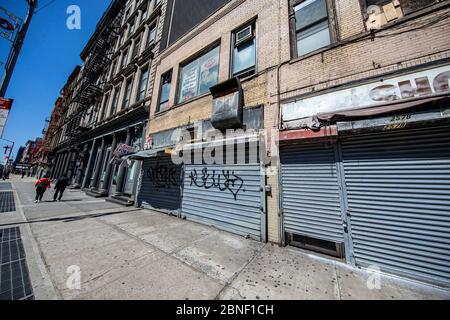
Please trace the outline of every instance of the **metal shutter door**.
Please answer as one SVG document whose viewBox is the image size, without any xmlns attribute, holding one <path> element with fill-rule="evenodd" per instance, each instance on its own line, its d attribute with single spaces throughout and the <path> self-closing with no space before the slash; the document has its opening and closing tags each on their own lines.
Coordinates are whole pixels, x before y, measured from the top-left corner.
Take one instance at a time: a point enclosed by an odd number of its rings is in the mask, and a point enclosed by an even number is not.
<svg viewBox="0 0 450 320">
<path fill-rule="evenodd" d="M 144 208 L 161 210 L 172 213 L 177 213 L 180 211 L 181 203 L 181 166 L 174 165 L 170 157 L 162 157 L 158 158 L 151 158 L 143 161 L 142 178 L 141 186 L 138 198 L 139 204 Z"/>
<path fill-rule="evenodd" d="M 341 243 L 344 242 L 339 188 L 334 147 L 328 144 L 312 144 L 283 147 L 281 153 L 282 187 L 282 197 L 284 224 L 284 232 L 308 236 L 314 238 Z"/>
<path fill-rule="evenodd" d="M 182 207 L 182 211 L 188 220 L 214 226 L 220 229 L 259 240 L 263 240 L 262 231 L 265 227 L 263 211 L 262 198 L 264 194 L 261 190 L 262 184 L 261 169 L 259 165 L 186 165 L 185 170 Z"/>
<path fill-rule="evenodd" d="M 348 202 L 355 261 L 360 266 L 376 265 L 388 271 L 436 282 L 449 284 L 450 280 L 450 129 L 444 129 L 388 132 L 376 134 L 354 136 L 344 140 L 342 144 Z"/>
</svg>

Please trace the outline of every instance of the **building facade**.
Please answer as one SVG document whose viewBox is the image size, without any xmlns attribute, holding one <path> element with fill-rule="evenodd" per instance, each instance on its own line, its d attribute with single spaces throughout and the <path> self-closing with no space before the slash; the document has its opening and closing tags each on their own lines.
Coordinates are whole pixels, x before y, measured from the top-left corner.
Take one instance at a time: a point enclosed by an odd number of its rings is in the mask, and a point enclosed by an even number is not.
<svg viewBox="0 0 450 320">
<path fill-rule="evenodd" d="M 450 1 L 375 0 L 214 0 L 113 1 L 82 54 L 83 66 L 68 84 L 64 95 L 61 127 L 56 135 L 54 178 L 68 174 L 74 187 L 82 188 L 89 194 L 178 216 L 257 240 L 298 247 L 327 254 L 357 267 L 376 267 L 380 270 L 446 286 L 450 285 L 450 197 L 449 110 L 450 44 L 448 40 Z"/>
<path fill-rule="evenodd" d="M 129 146 L 138 152 L 143 144 L 143 136 L 148 118 L 148 106 L 151 96 L 149 92 L 153 72 L 152 61 L 158 53 L 166 7 L 166 1 L 155 0 L 141 1 L 113 1 L 99 23 L 94 34 L 81 54 L 84 63 L 72 87 L 73 91 L 65 101 L 66 109 L 63 115 L 63 123 L 59 146 L 56 152 L 56 165 L 55 178 L 64 175 L 68 176 L 73 188 L 81 188 L 94 197 L 104 197 L 125 204 L 133 204 L 139 163 L 133 163 L 127 168 L 119 166 L 120 162 L 114 162 L 116 148 L 120 146 Z"/>
<path fill-rule="evenodd" d="M 448 115 L 450 44 L 446 35 L 449 23 L 449 1 L 321 1 L 292 1 L 288 6 L 290 34 L 281 47 L 291 49 L 283 54 L 291 59 L 281 68 L 278 88 L 280 105 L 280 204 L 281 212 L 279 222 L 283 242 L 317 250 L 339 257 L 348 263 L 360 267 L 375 267 L 382 270 L 448 286 L 450 279 L 448 242 L 450 202 L 448 198 L 450 170 Z"/>
<path fill-rule="evenodd" d="M 166 49 L 162 49 L 158 58 L 146 139 L 149 150 L 136 156 L 143 164 L 138 200 L 141 206 L 163 211 L 256 239 L 297 246 L 329 254 L 358 267 L 376 266 L 382 270 L 448 286 L 450 278 L 448 244 L 450 203 L 448 195 L 449 163 L 448 144 L 449 48 L 448 33 L 449 1 L 306 0 L 288 1 L 235 0 L 222 2 L 199 22 L 185 31 L 183 23 L 176 20 L 176 10 L 186 13 L 189 9 L 175 2 Z M 254 161 L 208 164 L 204 162 L 175 164 L 171 160 L 176 143 L 172 138 L 177 129 L 192 132 L 191 150 L 208 148 L 206 133 L 211 129 L 251 129 L 257 140 L 264 134 L 264 149 Z M 220 99 L 231 92 L 243 100 L 232 108 L 239 120 L 227 116 L 218 120 L 215 107 Z M 242 139 L 246 149 L 252 137 L 244 132 L 241 136 L 224 136 L 224 140 L 232 139 L 235 150 Z"/>
</svg>

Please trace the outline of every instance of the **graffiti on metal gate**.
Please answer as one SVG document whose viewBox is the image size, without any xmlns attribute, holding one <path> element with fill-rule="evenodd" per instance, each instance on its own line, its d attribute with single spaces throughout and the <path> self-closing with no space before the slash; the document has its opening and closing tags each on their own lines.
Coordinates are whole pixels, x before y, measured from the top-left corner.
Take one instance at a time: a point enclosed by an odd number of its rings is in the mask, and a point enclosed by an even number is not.
<svg viewBox="0 0 450 320">
<path fill-rule="evenodd" d="M 231 192 L 235 200 L 237 200 L 237 196 L 241 191 L 246 192 L 243 188 L 244 184 L 244 180 L 240 177 L 236 175 L 234 171 L 224 170 L 219 170 L 220 172 L 216 174 L 216 170 L 208 171 L 208 168 L 204 167 L 200 175 L 195 168 L 190 174 L 191 186 L 194 185 L 200 188 L 210 189 L 214 188 L 218 188 L 222 192 Z"/>
<path fill-rule="evenodd" d="M 176 168 L 163 165 L 157 165 L 159 166 L 150 167 L 147 171 L 147 177 L 149 178 L 155 189 L 159 190 L 160 189 L 169 189 L 173 187 L 178 187 Z"/>
</svg>

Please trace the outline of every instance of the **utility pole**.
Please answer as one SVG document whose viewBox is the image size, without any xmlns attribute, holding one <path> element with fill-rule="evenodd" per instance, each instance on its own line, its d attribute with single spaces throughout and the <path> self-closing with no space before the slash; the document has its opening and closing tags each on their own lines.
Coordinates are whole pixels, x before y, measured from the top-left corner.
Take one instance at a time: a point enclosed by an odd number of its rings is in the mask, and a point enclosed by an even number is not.
<svg viewBox="0 0 450 320">
<path fill-rule="evenodd" d="M 27 32 L 36 8 L 38 4 L 38 0 L 25 0 L 28 2 L 29 8 L 27 16 L 22 26 L 15 39 L 6 64 L 5 71 L 0 83 L 0 97 L 5 97 L 6 93 L 12 74 L 23 44 Z"/>
</svg>

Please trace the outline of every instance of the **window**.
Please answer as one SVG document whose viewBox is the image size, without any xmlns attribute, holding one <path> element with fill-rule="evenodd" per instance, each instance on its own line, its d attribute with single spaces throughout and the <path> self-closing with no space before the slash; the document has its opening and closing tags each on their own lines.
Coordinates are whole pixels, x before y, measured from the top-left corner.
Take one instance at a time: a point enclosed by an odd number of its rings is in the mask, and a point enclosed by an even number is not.
<svg viewBox="0 0 450 320">
<path fill-rule="evenodd" d="M 147 6 L 145 6 L 142 10 L 142 12 L 141 23 L 145 21 L 147 18 Z"/>
<path fill-rule="evenodd" d="M 139 55 L 140 49 L 140 39 L 138 38 L 135 43 L 134 45 L 133 54 L 133 58 L 135 58 Z"/>
<path fill-rule="evenodd" d="M 245 75 L 253 74 L 255 72 L 256 56 L 256 43 L 255 22 L 240 29 L 233 33 L 233 41 L 232 72 L 232 76 Z"/>
<path fill-rule="evenodd" d="M 135 29 L 135 25 L 136 19 L 134 19 L 131 23 L 130 27 L 129 36 L 130 36 L 134 33 Z"/>
<path fill-rule="evenodd" d="M 137 95 L 137 101 L 142 101 L 145 97 L 147 86 L 149 74 L 149 70 L 148 68 L 144 70 L 141 70 L 141 75 L 139 83 L 139 89 Z"/>
<path fill-rule="evenodd" d="M 148 43 L 147 41 L 148 46 L 152 45 L 155 41 L 156 37 L 156 23 L 154 26 L 153 24 L 150 28 L 148 36 Z"/>
<path fill-rule="evenodd" d="M 102 110 L 101 112 L 99 121 L 103 120 L 104 118 L 106 113 L 109 100 L 109 94 L 107 94 L 104 101 L 104 106 L 103 104 Z"/>
<path fill-rule="evenodd" d="M 129 104 L 131 95 L 132 83 L 132 78 L 130 78 L 126 81 L 124 97 L 122 103 L 122 108 L 127 108 Z"/>
<path fill-rule="evenodd" d="M 125 36 L 123 31 L 120 35 L 119 42 L 119 47 L 122 45 L 125 39 L 124 40 Z"/>
<path fill-rule="evenodd" d="M 130 12 L 131 10 L 132 9 L 128 8 L 125 13 L 124 18 L 124 24 L 130 15 Z"/>
<path fill-rule="evenodd" d="M 158 111 L 163 111 L 167 109 L 168 107 L 169 98 L 170 94 L 172 77 L 172 71 L 169 71 L 162 75 L 161 79 L 160 96 L 159 102 Z"/>
<path fill-rule="evenodd" d="M 111 107 L 109 114 L 109 116 L 113 115 L 116 112 L 118 104 L 119 88 L 120 87 L 116 87 L 114 91 Z"/>
<path fill-rule="evenodd" d="M 190 99 L 209 92 L 209 88 L 217 84 L 218 83 L 219 69 L 219 46 L 215 47 L 215 48 L 198 58 L 185 65 L 181 68 L 180 77 L 179 94 L 178 103 L 182 103 Z"/>
<path fill-rule="evenodd" d="M 124 68 L 127 66 L 128 58 L 128 49 L 124 51 L 122 57 L 122 62 L 121 67 Z"/>
<path fill-rule="evenodd" d="M 116 70 L 117 62 L 115 59 L 112 64 L 111 69 L 110 78 L 114 77 Z"/>
<path fill-rule="evenodd" d="M 300 56 L 331 44 L 331 38 L 329 24 L 327 5 L 327 0 L 306 0 L 294 7 L 295 17 L 296 43 L 297 51 L 297 55 Z"/>
</svg>

